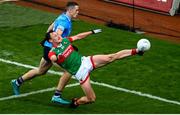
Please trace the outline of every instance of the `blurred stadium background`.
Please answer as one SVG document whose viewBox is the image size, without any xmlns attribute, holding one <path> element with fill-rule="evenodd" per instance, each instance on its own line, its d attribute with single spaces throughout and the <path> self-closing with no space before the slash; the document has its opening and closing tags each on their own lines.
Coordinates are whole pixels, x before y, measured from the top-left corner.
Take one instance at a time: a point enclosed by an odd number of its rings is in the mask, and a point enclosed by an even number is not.
<svg viewBox="0 0 180 115">
<path fill-rule="evenodd" d="M 60 74 L 58 69 L 53 67 L 51 71 L 42 77 L 39 77 L 24 84 L 21 90 L 23 95 L 19 97 L 13 96 L 10 84 L 10 80 L 16 78 L 30 69 L 38 66 L 42 53 L 42 48 L 38 45 L 49 25 L 63 10 L 67 0 L 18 0 L 15 2 L 5 2 L 2 0 L 0 2 L 0 60 L 0 113 L 12 114 L 21 113 L 62 114 L 71 113 L 75 114 L 92 113 L 121 113 L 168 113 L 172 114 L 176 113 L 180 113 L 180 66 L 180 44 L 180 28 L 179 1 L 173 0 L 153 0 L 143 3 L 145 0 L 132 1 L 126 0 L 74 0 L 80 4 L 80 11 L 79 20 L 73 20 L 73 34 L 97 28 L 103 28 L 103 33 L 93 36 L 91 36 L 84 40 L 75 43 L 82 54 L 89 55 L 114 52 L 122 49 L 135 47 L 138 40 L 144 37 L 150 40 L 152 44 L 152 49 L 142 57 L 137 56 L 118 61 L 92 73 L 91 77 L 93 86 L 97 96 L 97 101 L 93 104 L 81 106 L 76 109 L 71 109 L 65 106 L 57 105 L 50 102 L 52 96 Z M 65 89 L 63 96 L 69 99 L 83 94 L 79 86 L 76 86 L 77 80 L 71 80 L 69 88 Z"/>
<path fill-rule="evenodd" d="M 124 29 L 134 31 L 132 30 L 136 29 L 136 31 L 142 31 L 146 33 L 148 35 L 152 35 L 157 36 L 161 38 L 168 38 L 166 39 L 172 38 L 174 38 L 169 40 L 178 40 L 179 42 L 180 34 L 180 26 L 179 22 L 180 18 L 179 12 L 180 13 L 179 7 L 180 1 L 178 0 L 151 0 L 147 2 L 148 1 L 142 0 L 89 0 L 74 0 L 77 2 L 81 5 L 81 10 L 79 18 L 83 20 L 86 20 L 94 22 L 100 23 L 111 26 L 118 27 Z M 21 2 L 17 2 L 17 4 L 23 5 L 30 6 L 34 8 L 38 8 L 43 9 L 47 11 L 54 12 L 58 14 L 64 10 L 64 7 L 67 1 L 68 0 L 22 0 Z"/>
</svg>

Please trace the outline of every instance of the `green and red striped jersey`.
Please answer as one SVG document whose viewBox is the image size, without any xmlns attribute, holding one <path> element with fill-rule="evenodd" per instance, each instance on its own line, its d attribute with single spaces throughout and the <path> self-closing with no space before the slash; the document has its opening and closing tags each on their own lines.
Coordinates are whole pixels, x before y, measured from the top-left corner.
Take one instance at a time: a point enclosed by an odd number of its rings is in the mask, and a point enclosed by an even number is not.
<svg viewBox="0 0 180 115">
<path fill-rule="evenodd" d="M 69 39 L 64 38 L 60 44 L 56 47 L 53 47 L 49 53 L 49 59 L 52 55 L 56 55 L 58 59 L 58 60 L 55 62 L 63 68 L 67 70 L 67 71 L 73 75 L 75 75 L 79 68 L 81 64 L 81 61 L 82 55 L 80 54 L 76 51 L 74 49 L 72 46 L 72 45 Z"/>
</svg>

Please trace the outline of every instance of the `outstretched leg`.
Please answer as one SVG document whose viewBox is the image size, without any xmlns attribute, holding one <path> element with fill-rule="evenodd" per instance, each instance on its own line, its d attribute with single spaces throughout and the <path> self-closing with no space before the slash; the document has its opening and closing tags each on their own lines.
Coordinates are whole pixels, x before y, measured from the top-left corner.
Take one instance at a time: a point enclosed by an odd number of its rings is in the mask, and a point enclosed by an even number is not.
<svg viewBox="0 0 180 115">
<path fill-rule="evenodd" d="M 103 66 L 116 60 L 124 58 L 129 56 L 134 55 L 138 52 L 136 49 L 126 49 L 128 50 L 123 50 L 116 53 L 105 55 L 96 55 L 91 58 L 92 66 L 94 66 L 96 68 Z M 95 102 L 96 97 L 94 91 L 91 86 L 90 82 L 90 78 L 88 76 L 88 79 L 84 82 L 83 83 L 82 85 L 81 83 L 81 88 L 82 88 L 85 94 L 86 95 L 78 99 L 76 98 L 72 100 L 72 102 L 71 107 L 75 107 L 74 108 L 81 104 L 85 104 Z"/>
<path fill-rule="evenodd" d="M 16 79 L 17 80 L 12 80 L 11 82 L 13 89 L 15 95 L 19 95 L 20 94 L 19 89 L 19 88 L 24 81 L 31 79 L 37 76 L 45 74 L 52 65 L 52 63 L 47 61 L 43 58 L 42 58 L 40 62 L 39 67 L 37 69 L 33 69 L 29 71 L 22 76 Z"/>
<path fill-rule="evenodd" d="M 127 50 L 122 50 L 116 53 L 104 55 L 95 55 L 93 56 L 93 60 L 95 68 L 97 68 L 103 66 L 116 60 L 118 60 L 129 56 L 134 55 L 138 52 L 137 49 L 125 49 Z"/>
<path fill-rule="evenodd" d="M 29 71 L 22 76 L 22 79 L 25 81 L 31 79 L 36 76 L 44 75 L 49 69 L 52 65 L 53 64 L 49 61 L 50 62 L 46 61 L 43 57 L 40 62 L 39 67 L 37 69 L 33 69 Z"/>
</svg>

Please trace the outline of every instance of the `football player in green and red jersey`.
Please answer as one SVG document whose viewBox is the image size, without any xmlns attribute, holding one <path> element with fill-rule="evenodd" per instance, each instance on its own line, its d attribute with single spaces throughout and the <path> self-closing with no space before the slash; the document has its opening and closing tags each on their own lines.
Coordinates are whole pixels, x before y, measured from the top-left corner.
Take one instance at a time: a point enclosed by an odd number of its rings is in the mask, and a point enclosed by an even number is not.
<svg viewBox="0 0 180 115">
<path fill-rule="evenodd" d="M 71 38 L 64 39 L 55 32 L 49 32 L 49 38 L 45 38 L 49 40 L 49 42 L 52 42 L 53 46 L 48 55 L 50 60 L 55 63 L 56 63 L 67 71 L 72 75 L 74 75 L 76 79 L 80 82 L 81 87 L 83 90 L 85 94 L 86 95 L 79 98 L 75 98 L 72 100 L 71 107 L 77 107 L 78 105 L 90 103 L 94 102 L 96 98 L 94 91 L 91 86 L 90 81 L 90 72 L 94 69 L 104 66 L 116 60 L 118 60 L 126 57 L 131 56 L 138 54 L 142 55 L 143 51 L 138 51 L 138 49 L 127 49 L 119 51 L 115 53 L 104 55 L 103 53 L 102 55 L 86 56 L 81 55 L 80 53 L 73 49 L 71 42 L 75 41 L 76 40 L 82 39 L 84 38 L 86 34 L 90 34 L 90 32 L 84 33 L 84 35 L 78 36 L 78 35 L 70 37 Z"/>
</svg>

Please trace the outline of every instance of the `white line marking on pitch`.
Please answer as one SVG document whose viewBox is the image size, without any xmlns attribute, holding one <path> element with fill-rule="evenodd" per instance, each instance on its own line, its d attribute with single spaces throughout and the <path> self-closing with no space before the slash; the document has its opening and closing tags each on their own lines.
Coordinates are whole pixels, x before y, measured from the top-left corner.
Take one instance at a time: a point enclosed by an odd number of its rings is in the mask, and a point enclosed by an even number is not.
<svg viewBox="0 0 180 115">
<path fill-rule="evenodd" d="M 108 84 L 95 82 L 91 81 L 91 83 L 97 85 L 106 87 L 117 90 L 129 93 L 138 95 L 144 97 L 146 97 L 157 100 L 169 103 L 180 105 L 180 102 L 172 100 L 170 100 L 156 96 L 154 96 L 150 94 L 143 93 L 138 91 L 130 90 L 124 88 L 113 86 Z"/>
<path fill-rule="evenodd" d="M 2 101 L 16 98 L 25 97 L 30 95 L 42 93 L 51 91 L 55 90 L 55 87 L 51 87 L 53 88 L 42 89 L 44 90 L 33 91 L 28 93 L 24 93 L 16 96 L 17 95 L 7 96 L 9 97 L 4 97 L 0 98 L 0 101 Z M 80 84 L 78 83 L 73 83 L 75 84 L 70 84 L 65 87 L 72 87 L 77 86 Z"/>
<path fill-rule="evenodd" d="M 91 81 L 92 84 L 102 86 L 113 89 L 120 91 L 121 91 L 137 95 L 144 97 L 146 97 L 157 100 L 173 104 L 180 105 L 180 102 L 172 100 L 170 100 L 156 96 L 154 96 L 150 94 L 143 93 L 138 91 L 130 90 L 124 88 L 113 86 L 108 84 L 102 83 Z M 7 60 L 0 58 L 0 61 L 6 63 L 15 65 L 27 68 L 38 68 L 30 65 L 23 64 L 16 62 L 8 60 Z M 61 75 L 63 74 L 60 72 L 58 72 L 50 70 L 48 72 L 52 74 Z M 49 89 L 43 89 L 46 90 L 53 90 L 50 88 L 51 89 L 47 88 Z M 43 90 L 39 90 L 40 92 L 36 91 L 34 91 L 39 93 Z M 0 98 L 0 102 L 2 99 L 3 98 Z M 77 84 L 74 84 L 75 87 Z M 7 97 L 2 97 L 5 98 Z M 30 93 L 32 93 L 31 91 Z M 24 97 L 23 95 L 22 97 Z M 14 96 L 13 98 L 15 98 Z"/>
</svg>

